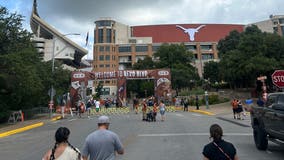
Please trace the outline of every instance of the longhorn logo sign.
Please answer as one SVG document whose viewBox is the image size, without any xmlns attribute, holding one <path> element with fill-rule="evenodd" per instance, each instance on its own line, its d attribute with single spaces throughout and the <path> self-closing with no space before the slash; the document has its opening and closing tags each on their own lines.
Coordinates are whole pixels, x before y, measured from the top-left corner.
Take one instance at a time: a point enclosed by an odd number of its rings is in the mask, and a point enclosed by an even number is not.
<svg viewBox="0 0 284 160">
<path fill-rule="evenodd" d="M 195 37 L 195 32 L 196 34 L 199 30 L 200 29 L 206 25 L 200 25 L 199 27 L 195 28 L 187 28 L 187 29 L 179 25 L 176 25 L 176 27 L 181 29 L 185 32 L 183 33 L 187 33 L 189 37 L 190 41 L 194 41 L 195 40 L 194 35 Z"/>
</svg>

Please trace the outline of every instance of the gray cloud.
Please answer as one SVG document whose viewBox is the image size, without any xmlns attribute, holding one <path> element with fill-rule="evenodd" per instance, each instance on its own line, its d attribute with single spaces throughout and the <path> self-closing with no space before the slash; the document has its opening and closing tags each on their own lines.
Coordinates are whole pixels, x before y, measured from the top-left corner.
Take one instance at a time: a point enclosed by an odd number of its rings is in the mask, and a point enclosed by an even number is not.
<svg viewBox="0 0 284 160">
<path fill-rule="evenodd" d="M 127 25 L 141 25 L 164 24 L 173 24 L 177 23 L 181 24 L 188 23 L 214 23 L 237 24 L 245 24 L 252 23 L 268 19 L 270 14 L 279 15 L 284 15 L 283 0 L 38 0 L 38 12 L 42 19 L 63 33 L 81 33 L 82 37 L 78 38 L 77 42 L 82 42 L 87 31 L 90 31 L 90 40 L 92 40 L 92 32 L 95 26 L 93 22 L 97 20 L 101 17 L 109 17 Z M 27 19 L 24 25 L 25 27 L 29 26 L 29 17 L 31 12 L 33 0 L 11 0 L 1 0 L 0 5 L 6 4 L 10 3 L 10 8 L 15 3 L 13 10 L 21 14 L 25 15 Z M 90 45 L 89 50 L 90 54 L 92 54 L 92 48 Z"/>
</svg>

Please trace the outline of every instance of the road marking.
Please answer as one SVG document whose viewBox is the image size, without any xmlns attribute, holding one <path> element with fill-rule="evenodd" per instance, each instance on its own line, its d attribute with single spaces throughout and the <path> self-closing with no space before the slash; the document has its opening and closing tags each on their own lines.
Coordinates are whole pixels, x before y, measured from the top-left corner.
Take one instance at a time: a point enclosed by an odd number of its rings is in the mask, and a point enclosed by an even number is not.
<svg viewBox="0 0 284 160">
<path fill-rule="evenodd" d="M 71 119 L 67 121 L 71 122 L 70 121 L 78 120 L 76 119 Z"/>
<path fill-rule="evenodd" d="M 200 114 L 192 113 L 193 116 L 196 116 L 201 117 L 203 115 Z"/>
<path fill-rule="evenodd" d="M 137 136 L 142 137 L 154 137 L 169 136 L 209 136 L 209 133 L 165 133 L 161 134 L 140 134 Z M 228 133 L 224 134 L 224 136 L 251 136 L 254 134 L 250 133 Z"/>
<path fill-rule="evenodd" d="M 177 113 L 176 112 L 176 116 L 183 117 L 184 117 L 184 115 Z"/>
</svg>

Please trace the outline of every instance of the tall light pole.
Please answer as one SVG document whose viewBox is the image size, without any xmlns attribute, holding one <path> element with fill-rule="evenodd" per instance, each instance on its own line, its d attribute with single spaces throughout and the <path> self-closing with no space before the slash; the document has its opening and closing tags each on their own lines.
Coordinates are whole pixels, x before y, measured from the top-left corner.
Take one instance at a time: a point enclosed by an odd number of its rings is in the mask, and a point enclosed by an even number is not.
<svg viewBox="0 0 284 160">
<path fill-rule="evenodd" d="M 50 110 L 49 117 L 52 118 L 52 109 L 54 105 L 53 98 L 55 94 L 55 91 L 53 87 L 53 84 L 51 84 L 51 88 L 49 92 L 50 96 L 49 108 Z M 54 68 L 55 64 L 55 43 L 58 38 L 54 36 L 53 41 L 53 45 L 52 60 L 52 80 L 53 78 L 54 70 L 55 66 Z M 81 35 L 78 33 L 70 33 L 62 35 L 64 37 L 70 35 Z"/>
</svg>

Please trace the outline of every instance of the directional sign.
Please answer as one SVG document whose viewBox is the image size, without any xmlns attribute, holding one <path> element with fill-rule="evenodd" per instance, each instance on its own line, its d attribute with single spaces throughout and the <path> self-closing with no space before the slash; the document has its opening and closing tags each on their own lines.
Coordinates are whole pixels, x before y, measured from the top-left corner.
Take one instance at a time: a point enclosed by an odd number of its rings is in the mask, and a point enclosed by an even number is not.
<svg viewBox="0 0 284 160">
<path fill-rule="evenodd" d="M 274 71 L 274 72 L 271 77 L 272 77 L 272 81 L 274 85 L 280 88 L 283 88 L 284 86 L 284 70 L 278 70 Z"/>
</svg>

